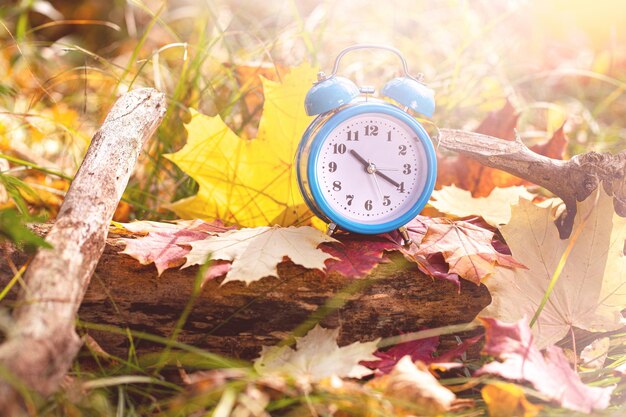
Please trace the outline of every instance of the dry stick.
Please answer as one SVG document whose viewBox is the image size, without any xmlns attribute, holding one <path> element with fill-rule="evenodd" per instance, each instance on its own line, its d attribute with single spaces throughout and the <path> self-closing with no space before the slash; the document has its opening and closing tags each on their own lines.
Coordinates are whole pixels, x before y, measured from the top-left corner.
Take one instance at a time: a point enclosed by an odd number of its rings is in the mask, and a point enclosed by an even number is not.
<svg viewBox="0 0 626 417">
<path fill-rule="evenodd" d="M 50 250 L 40 250 L 34 258 L 25 275 L 26 288 L 20 292 L 14 314 L 14 330 L 0 347 L 0 365 L 3 375 L 9 373 L 40 393 L 47 395 L 55 391 L 69 368 L 81 344 L 74 327 L 76 314 L 96 266 L 104 249 L 110 221 L 131 175 L 144 142 L 153 134 L 163 118 L 166 110 L 164 95 L 153 89 L 138 89 L 125 94 L 115 103 L 98 132 L 94 135 L 91 144 L 60 209 L 57 219 L 46 239 L 54 248 Z M 16 406 L 16 396 L 10 380 L 5 379 L 0 382 L 0 411 Z"/>
<path fill-rule="evenodd" d="M 578 155 L 567 161 L 552 159 L 533 152 L 518 139 L 514 141 L 508 141 L 473 132 L 450 129 L 440 129 L 438 145 L 473 158 L 484 165 L 505 171 L 548 189 L 563 200 L 566 206 L 566 212 L 556 221 L 562 239 L 570 236 L 576 212 L 576 202 L 585 200 L 601 183 L 609 194 L 613 195 L 615 211 L 622 217 L 626 217 L 626 151 L 615 154 L 591 152 Z"/>
</svg>

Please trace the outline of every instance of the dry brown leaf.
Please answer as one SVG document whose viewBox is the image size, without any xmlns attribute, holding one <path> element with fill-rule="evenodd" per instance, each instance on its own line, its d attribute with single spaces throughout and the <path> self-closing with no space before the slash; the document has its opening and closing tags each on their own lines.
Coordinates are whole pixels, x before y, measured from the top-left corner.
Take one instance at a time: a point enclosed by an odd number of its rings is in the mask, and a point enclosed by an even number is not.
<svg viewBox="0 0 626 417">
<path fill-rule="evenodd" d="M 438 380 L 428 371 L 428 367 L 420 362 L 414 363 L 408 355 L 399 360 L 390 374 L 377 378 L 371 382 L 371 385 L 380 389 L 391 399 L 394 405 L 395 413 L 399 416 L 419 415 L 428 416 L 436 416 L 448 411 L 456 398 L 455 394 L 440 384 Z"/>
<path fill-rule="evenodd" d="M 582 349 L 580 356 L 580 367 L 584 370 L 597 370 L 603 368 L 608 355 L 608 353 L 610 346 L 610 341 L 609 337 L 603 337 L 593 341 Z"/>
<path fill-rule="evenodd" d="M 485 282 L 492 296 L 492 303 L 482 311 L 481 315 L 511 322 L 527 317 L 533 317 L 543 298 L 568 246 L 573 245 L 554 288 L 533 329 L 538 344 L 541 348 L 554 344 L 564 337 L 573 326 L 590 331 L 611 331 L 623 326 L 621 311 L 626 307 L 626 257 L 624 253 L 624 243 L 626 236 L 626 218 L 619 217 L 614 211 L 612 198 L 601 189 L 577 205 L 578 209 L 571 238 L 564 240 L 560 239 L 558 230 L 554 223 L 554 209 L 547 207 L 540 207 L 526 200 L 520 200 L 520 205 L 514 206 L 511 221 L 500 229 L 514 257 L 529 269 L 500 270 Z"/>
<path fill-rule="evenodd" d="M 489 224 L 496 227 L 500 225 L 508 223 L 511 215 L 511 205 L 517 204 L 520 198 L 524 198 L 530 200 L 534 199 L 534 194 L 530 193 L 525 186 L 516 186 L 503 188 L 497 187 L 492 190 L 487 197 L 473 197 L 470 191 L 464 190 L 453 185 L 443 187 L 439 190 L 435 190 L 432 194 L 431 200 L 429 204 L 441 212 L 458 217 L 467 217 L 473 215 L 479 215 Z"/>
</svg>

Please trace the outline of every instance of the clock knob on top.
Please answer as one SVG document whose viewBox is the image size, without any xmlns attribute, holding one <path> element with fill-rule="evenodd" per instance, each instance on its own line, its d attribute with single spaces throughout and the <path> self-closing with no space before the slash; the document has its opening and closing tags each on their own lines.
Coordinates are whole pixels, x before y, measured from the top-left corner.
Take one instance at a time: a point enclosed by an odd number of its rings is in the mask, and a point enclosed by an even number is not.
<svg viewBox="0 0 626 417">
<path fill-rule="evenodd" d="M 352 81 L 346 78 L 335 76 L 325 79 L 321 74 L 322 80 L 316 83 L 308 92 L 305 99 L 305 105 L 306 113 L 310 116 L 316 115 L 330 111 L 350 102 L 360 94 L 359 89 Z"/>
<path fill-rule="evenodd" d="M 386 83 L 381 92 L 386 97 L 390 98 L 403 105 L 427 117 L 432 117 L 435 109 L 434 91 L 416 79 L 407 77 L 397 77 Z"/>
</svg>

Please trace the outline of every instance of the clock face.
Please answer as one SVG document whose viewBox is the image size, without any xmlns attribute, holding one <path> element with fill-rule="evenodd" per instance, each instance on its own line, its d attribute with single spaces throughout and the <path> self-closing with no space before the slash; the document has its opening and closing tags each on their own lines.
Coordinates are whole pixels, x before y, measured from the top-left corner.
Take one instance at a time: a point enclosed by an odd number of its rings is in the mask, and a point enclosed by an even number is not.
<svg viewBox="0 0 626 417">
<path fill-rule="evenodd" d="M 426 185 L 428 164 L 426 151 L 416 132 L 406 123 L 390 115 L 379 113 L 362 113 L 350 118 L 336 126 L 326 137 L 320 148 L 315 168 L 321 193 L 328 206 L 347 219 L 361 224 L 377 224 L 393 221 L 407 212 L 417 203 Z"/>
</svg>

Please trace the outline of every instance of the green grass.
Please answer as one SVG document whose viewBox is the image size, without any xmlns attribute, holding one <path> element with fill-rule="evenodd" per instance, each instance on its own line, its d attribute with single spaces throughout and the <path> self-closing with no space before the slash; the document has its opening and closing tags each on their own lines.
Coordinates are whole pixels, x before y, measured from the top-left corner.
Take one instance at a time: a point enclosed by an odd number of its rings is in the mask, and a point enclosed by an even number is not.
<svg viewBox="0 0 626 417">
<path fill-rule="evenodd" d="M 294 65 L 307 60 L 328 71 L 339 48 L 360 41 L 392 44 L 404 52 L 413 73 L 424 72 L 428 83 L 437 91 L 436 125 L 471 129 L 508 97 L 521 112 L 518 130 L 529 144 L 545 139 L 567 119 L 571 155 L 591 150 L 616 152 L 624 147 L 626 71 L 623 52 L 609 44 L 592 47 L 567 38 L 536 38 L 532 6 L 524 2 L 439 1 L 349 2 L 279 1 L 257 2 L 233 1 L 180 2 L 116 1 L 110 13 L 92 16 L 78 24 L 43 18 L 35 10 L 37 2 L 25 0 L 0 7 L 0 142 L 0 157 L 23 169 L 0 173 L 3 184 L 8 185 L 15 207 L 31 216 L 54 212 L 53 203 L 44 200 L 31 204 L 39 197 L 29 184 L 37 184 L 41 175 L 70 183 L 93 133 L 118 95 L 134 87 L 153 86 L 166 93 L 168 105 L 165 120 L 145 149 L 123 199 L 131 205 L 130 218 L 168 219 L 174 216 L 161 205 L 195 194 L 198 185 L 162 156 L 179 149 L 185 141 L 184 125 L 190 107 L 212 115 L 219 114 L 236 133 L 254 135 L 262 108 L 247 109 L 245 98 L 259 94 L 258 88 L 243 92 L 235 68 L 242 65 Z M 250 364 L 223 357 L 176 341 L 196 298 L 194 294 L 169 338 L 92 323 L 78 322 L 80 332 L 106 331 L 127 337 L 130 347 L 126 358 L 109 357 L 85 347 L 70 372 L 74 382 L 49 399 L 24 391 L 27 404 L 41 415 L 66 416 L 226 415 L 232 403 L 267 397 L 267 412 L 280 416 L 331 415 L 335 407 L 348 415 L 390 416 L 394 404 L 369 387 L 355 386 L 343 391 L 321 384 L 306 392 L 293 380 L 273 386 L 254 372 Z M 382 84 L 397 74 L 398 64 L 393 57 L 364 53 L 347 58 L 340 71 L 364 84 Z M 225 374 L 227 369 L 240 369 L 221 383 L 205 389 L 185 386 L 177 375 L 181 368 L 189 372 L 204 370 Z M 626 400 L 626 383 L 615 378 L 609 367 L 582 376 L 597 385 L 617 384 L 615 401 Z M 340 292 L 293 332 L 300 335 L 346 301 Z M 624 334 L 612 335 L 611 361 L 626 362 Z M 453 414 L 457 416 L 486 415 L 476 388 L 463 394 L 477 400 L 477 407 Z M 142 339 L 163 345 L 157 354 L 139 355 L 134 345 Z M 559 62 L 548 62 L 559 49 L 579 48 L 581 55 L 564 54 Z M 607 52 L 616 64 L 605 72 L 595 68 Z M 50 29 L 73 27 L 67 36 L 55 40 Z M 545 407 L 543 415 L 572 416 L 571 412 Z M 616 405 L 597 416 L 621 416 L 625 412 Z M 460 331 L 455 327 L 428 330 L 439 335 Z M 344 290 L 350 294 L 362 290 L 363 282 Z M 97 27 L 102 37 L 96 40 L 86 35 Z M 453 385 L 468 381 L 456 379 L 446 381 Z M 588 61 L 578 62 L 577 56 L 589 56 Z M 427 337 L 423 332 L 412 336 Z"/>
</svg>

